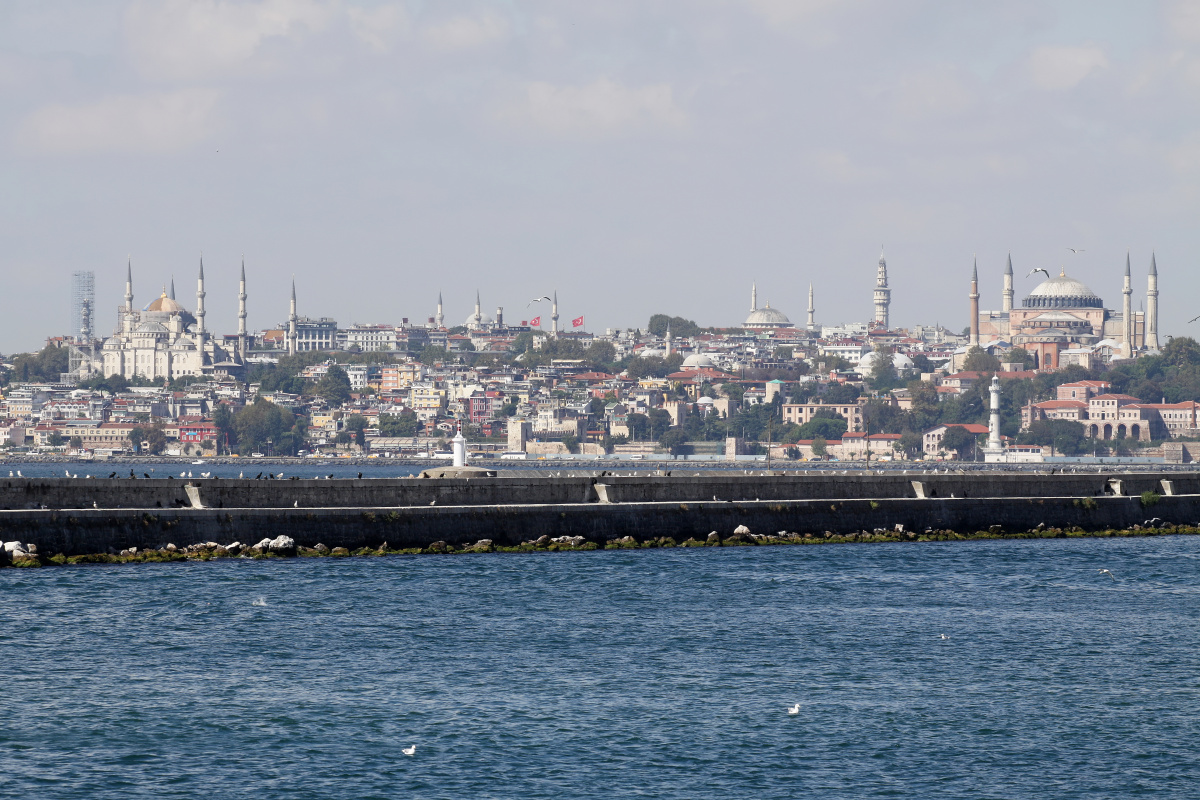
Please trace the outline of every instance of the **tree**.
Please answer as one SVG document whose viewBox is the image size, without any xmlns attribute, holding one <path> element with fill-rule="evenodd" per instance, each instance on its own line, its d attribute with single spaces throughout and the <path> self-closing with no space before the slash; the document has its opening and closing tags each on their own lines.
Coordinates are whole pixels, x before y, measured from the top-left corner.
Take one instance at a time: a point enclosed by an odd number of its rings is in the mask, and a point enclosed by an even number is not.
<svg viewBox="0 0 1200 800">
<path fill-rule="evenodd" d="M 598 369 L 602 368 L 606 370 L 611 368 L 616 358 L 616 351 L 614 346 L 611 342 L 603 341 L 595 341 L 584 351 L 584 357 L 594 369 Z"/>
<path fill-rule="evenodd" d="M 280 451 L 290 450 L 295 443 L 295 426 L 297 421 L 293 413 L 260 397 L 253 403 L 242 408 L 234 417 L 239 453 L 264 452 L 268 439 L 277 444 Z M 285 434 L 294 434 L 285 441 L 281 441 Z"/>
<path fill-rule="evenodd" d="M 662 434 L 659 439 L 659 443 L 673 455 L 678 455 L 686 444 L 688 440 L 687 434 L 679 427 L 669 429 Z"/>
<path fill-rule="evenodd" d="M 567 435 L 562 440 L 563 445 L 564 445 L 569 453 L 577 453 L 579 448 L 579 443 L 578 438 L 572 435 Z"/>
<path fill-rule="evenodd" d="M 1057 453 L 1070 456 L 1090 449 L 1086 442 L 1086 430 L 1082 424 L 1075 420 L 1039 420 L 1031 424 L 1029 429 L 1019 437 L 1023 443 L 1045 446 L 1052 446 Z"/>
<path fill-rule="evenodd" d="M 134 453 L 140 453 L 142 445 L 146 438 L 146 429 L 140 426 L 134 426 L 127 436 L 131 443 Z"/>
<path fill-rule="evenodd" d="M 963 427 L 955 425 L 948 427 L 942 440 L 941 446 L 944 451 L 957 453 L 960 459 L 967 456 L 975 442 L 976 436 Z"/>
<path fill-rule="evenodd" d="M 798 439 L 841 439 L 848 426 L 847 421 L 842 417 L 833 418 L 822 416 L 815 416 L 808 422 L 799 426 Z"/>
<path fill-rule="evenodd" d="M 669 412 L 660 408 L 649 409 L 647 416 L 650 427 L 649 438 L 653 438 L 660 435 L 670 428 L 672 424 L 672 418 Z"/>
<path fill-rule="evenodd" d="M 365 429 L 367 425 L 366 418 L 358 414 L 354 414 L 345 418 L 344 423 L 345 429 L 353 434 L 355 442 L 363 451 L 367 449 L 365 434 Z"/>
<path fill-rule="evenodd" d="M 69 438 L 69 445 L 71 449 L 76 450 L 81 450 L 83 447 L 83 442 L 80 436 L 76 435 Z"/>
<path fill-rule="evenodd" d="M 381 414 L 379 418 L 379 427 L 381 435 L 387 437 L 411 437 L 417 435 L 419 427 L 419 420 L 413 411 L 405 411 L 400 414 Z"/>
<path fill-rule="evenodd" d="M 324 376 L 317 382 L 314 393 L 323 399 L 332 407 L 338 407 L 351 400 L 351 386 L 349 378 L 344 369 L 335 364 L 330 366 Z"/>
<path fill-rule="evenodd" d="M 977 345 L 970 348 L 967 352 L 963 366 L 963 371 L 984 372 L 997 372 L 1000 368 L 1000 362 L 998 358 Z"/>
<path fill-rule="evenodd" d="M 646 415 L 639 413 L 632 413 L 627 415 L 626 420 L 626 425 L 629 430 L 631 435 L 634 440 L 646 440 L 650 438 L 649 434 L 650 424 L 649 419 Z"/>
<path fill-rule="evenodd" d="M 861 393 L 857 387 L 849 384 L 831 383 L 827 388 L 823 394 L 823 401 L 830 404 L 848 404 L 856 402 Z"/>
<path fill-rule="evenodd" d="M 228 446 L 236 442 L 236 431 L 234 423 L 234 415 L 227 404 L 219 402 L 213 411 L 213 423 L 218 432 L 218 444 L 222 442 Z"/>
<path fill-rule="evenodd" d="M 694 321 L 679 317 L 673 317 L 663 314 L 656 314 L 651 316 L 648 326 L 647 331 L 655 336 L 663 336 L 669 326 L 673 337 L 682 337 L 686 338 L 695 336 L 701 333 L 702 329 Z"/>
<path fill-rule="evenodd" d="M 894 365 L 892 349 L 880 343 L 875 348 L 868 377 L 871 387 L 877 391 L 886 391 L 900 385 L 899 375 Z"/>
<path fill-rule="evenodd" d="M 817 436 L 812 439 L 811 450 L 814 456 L 818 457 L 822 457 L 826 456 L 828 452 L 826 439 L 820 436 Z"/>
<path fill-rule="evenodd" d="M 147 449 L 151 454 L 156 455 L 163 453 L 166 448 L 167 440 L 163 424 L 160 422 L 155 424 L 145 432 L 145 440 L 147 444 Z"/>
<path fill-rule="evenodd" d="M 923 439 L 922 435 L 911 430 L 902 431 L 901 438 L 894 446 L 897 451 L 904 454 L 907 458 L 915 458 L 921 455 L 923 448 Z"/>
<path fill-rule="evenodd" d="M 58 431 L 54 431 L 47 437 L 47 443 L 52 447 L 60 447 L 64 444 L 64 440 L 62 436 Z"/>
</svg>

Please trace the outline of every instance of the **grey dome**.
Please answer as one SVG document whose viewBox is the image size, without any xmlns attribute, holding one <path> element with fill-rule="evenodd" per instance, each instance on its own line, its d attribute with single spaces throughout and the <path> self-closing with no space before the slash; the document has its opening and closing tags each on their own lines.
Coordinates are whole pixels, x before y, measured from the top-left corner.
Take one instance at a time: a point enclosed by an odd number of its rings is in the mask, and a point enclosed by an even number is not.
<svg viewBox="0 0 1200 800">
<path fill-rule="evenodd" d="M 752 311 L 744 323 L 744 327 L 753 328 L 776 327 L 791 327 L 792 324 L 787 315 L 777 309 L 770 308 L 769 303 L 763 308 Z"/>
<path fill-rule="evenodd" d="M 1066 275 L 1064 270 L 1058 276 L 1052 277 L 1042 282 L 1023 301 L 1023 308 L 1103 308 L 1103 300 L 1082 282 Z"/>
</svg>

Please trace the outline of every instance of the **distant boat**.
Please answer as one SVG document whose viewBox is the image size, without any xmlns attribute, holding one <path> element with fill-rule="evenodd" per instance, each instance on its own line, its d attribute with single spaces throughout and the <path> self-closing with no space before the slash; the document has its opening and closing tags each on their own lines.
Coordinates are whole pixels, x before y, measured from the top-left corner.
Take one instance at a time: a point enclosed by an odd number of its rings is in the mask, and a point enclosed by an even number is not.
<svg viewBox="0 0 1200 800">
<path fill-rule="evenodd" d="M 207 463 L 203 460 L 198 460 L 191 462 L 194 465 L 201 465 Z"/>
</svg>

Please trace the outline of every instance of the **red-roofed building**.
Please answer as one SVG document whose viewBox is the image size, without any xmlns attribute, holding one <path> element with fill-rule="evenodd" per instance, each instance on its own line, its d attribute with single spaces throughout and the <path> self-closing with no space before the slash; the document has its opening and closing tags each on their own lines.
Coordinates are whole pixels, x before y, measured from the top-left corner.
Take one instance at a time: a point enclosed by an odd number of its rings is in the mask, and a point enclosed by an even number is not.
<svg viewBox="0 0 1200 800">
<path fill-rule="evenodd" d="M 961 428 L 976 436 L 989 434 L 989 429 L 986 425 L 971 423 L 946 423 L 930 429 L 923 434 L 922 441 L 923 451 L 928 455 L 934 455 L 943 450 L 942 441 L 947 431 L 951 428 Z"/>
<path fill-rule="evenodd" d="M 869 449 L 871 457 L 875 458 L 880 456 L 895 457 L 899 455 L 894 446 L 901 438 L 901 434 L 889 434 L 885 433 L 868 435 L 861 432 L 847 432 L 842 435 L 841 446 L 841 459 L 846 460 L 865 460 Z"/>
</svg>

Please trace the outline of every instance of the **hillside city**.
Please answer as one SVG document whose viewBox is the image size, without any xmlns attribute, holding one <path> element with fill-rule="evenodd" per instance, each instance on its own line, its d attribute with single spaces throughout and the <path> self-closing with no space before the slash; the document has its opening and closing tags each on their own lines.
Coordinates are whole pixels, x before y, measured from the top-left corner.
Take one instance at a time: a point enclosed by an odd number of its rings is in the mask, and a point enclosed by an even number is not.
<svg viewBox="0 0 1200 800">
<path fill-rule="evenodd" d="M 447 324 L 441 306 L 423 322 L 342 326 L 335 319 L 300 316 L 294 284 L 289 317 L 274 328 L 248 331 L 245 266 L 238 286 L 238 333 L 214 335 L 205 326 L 206 281 L 200 265 L 194 311 L 177 300 L 173 283 L 141 308 L 134 303 L 132 264 L 127 267 L 125 296 L 112 334 L 97 334 L 92 273 L 77 273 L 72 314 L 79 330 L 50 339 L 40 352 L 0 356 L 0 448 L 6 452 L 89 457 L 141 454 L 187 457 L 246 456 L 441 457 L 458 431 L 468 439 L 473 458 L 650 458 L 878 461 L 913 460 L 1037 461 L 1056 456 L 1154 457 L 1182 463 L 1199 454 L 1200 345 L 1188 337 L 1158 342 L 1157 265 L 1151 255 L 1144 310 L 1132 311 L 1132 265 L 1126 260 L 1120 310 L 1107 310 L 1099 295 L 1063 271 L 1046 276 L 1018 305 L 1011 257 L 999 279 L 1000 311 L 981 311 L 978 267 L 964 283 L 966 327 L 956 332 L 939 325 L 891 326 L 891 288 L 883 255 L 877 264 L 873 315 L 867 321 L 818 325 L 812 286 L 804 324 L 759 301 L 755 285 L 744 323 L 710 328 L 683 317 L 655 314 L 643 328 L 590 332 L 584 317 L 560 319 L 556 292 L 534 300 L 526 320 L 507 322 L 502 308 L 487 316 L 476 295 L 474 311 L 461 325 Z M 988 391 L 997 377 L 999 412 L 993 415 Z"/>
</svg>

